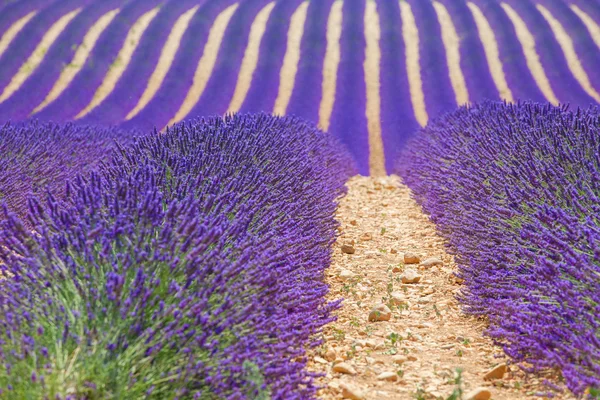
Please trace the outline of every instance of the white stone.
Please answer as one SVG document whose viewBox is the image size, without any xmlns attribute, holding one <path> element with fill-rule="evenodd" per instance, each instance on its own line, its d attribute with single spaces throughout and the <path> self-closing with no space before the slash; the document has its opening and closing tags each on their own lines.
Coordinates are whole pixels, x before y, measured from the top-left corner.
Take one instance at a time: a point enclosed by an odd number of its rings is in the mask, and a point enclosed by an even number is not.
<svg viewBox="0 0 600 400">
<path fill-rule="evenodd" d="M 467 394 L 465 398 L 467 399 L 465 400 L 487 400 L 491 399 L 492 394 L 491 393 L 487 388 L 480 387 L 475 389 Z"/>
<path fill-rule="evenodd" d="M 443 265 L 443 261 L 440 259 L 436 257 L 431 257 L 433 258 L 429 258 L 421 262 L 420 265 L 423 267 L 429 268 L 435 266 L 441 266 Z"/>
<path fill-rule="evenodd" d="M 391 318 L 391 310 L 384 304 L 380 304 L 374 307 L 373 307 L 369 314 L 368 319 L 368 321 L 372 322 L 379 321 L 389 321 Z"/>
<path fill-rule="evenodd" d="M 396 373 L 392 372 L 383 372 L 377 376 L 377 379 L 386 381 L 395 382 L 398 380 L 398 376 Z"/>
<path fill-rule="evenodd" d="M 402 283 L 409 284 L 414 283 L 418 283 L 421 279 L 421 275 L 419 275 L 416 271 L 412 270 L 406 270 L 402 275 L 401 277 Z"/>
<path fill-rule="evenodd" d="M 418 264 L 420 260 L 419 256 L 414 253 L 410 252 L 406 252 L 405 254 L 404 252 L 404 263 L 407 264 Z"/>
<path fill-rule="evenodd" d="M 365 393 L 361 390 L 355 387 L 349 385 L 345 383 L 340 383 L 340 387 L 342 390 L 342 398 L 346 399 L 355 400 L 363 400 L 366 398 Z"/>
<path fill-rule="evenodd" d="M 333 367 L 333 371 L 339 373 L 352 375 L 356 375 L 356 370 L 349 364 L 345 362 L 340 362 L 342 363 L 335 364 Z"/>
</svg>

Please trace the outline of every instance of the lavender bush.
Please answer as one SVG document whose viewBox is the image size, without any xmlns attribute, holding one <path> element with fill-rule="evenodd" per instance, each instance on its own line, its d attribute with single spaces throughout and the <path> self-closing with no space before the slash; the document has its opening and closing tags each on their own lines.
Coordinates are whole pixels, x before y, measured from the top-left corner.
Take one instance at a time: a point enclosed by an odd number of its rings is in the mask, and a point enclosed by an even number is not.
<svg viewBox="0 0 600 400">
<path fill-rule="evenodd" d="M 48 190 L 56 196 L 62 196 L 67 178 L 74 178 L 76 174 L 88 172 L 113 150 L 117 141 L 123 144 L 132 142 L 133 137 L 140 134 L 133 131 L 124 131 L 116 129 L 87 126 L 62 125 L 32 122 L 28 124 L 6 124 L 0 127 L 0 201 L 4 201 L 11 210 L 24 217 L 27 212 L 27 197 L 32 194 L 43 194 Z"/>
<path fill-rule="evenodd" d="M 122 147 L 96 171 L 70 181 L 63 199 L 50 195 L 29 200 L 29 215 L 34 231 L 26 230 L 21 219 L 5 208 L 6 217 L 0 225 L 0 265 L 6 279 L 0 286 L 0 358 L 0 385 L 4 398 L 158 398 L 234 399 L 311 398 L 315 392 L 311 373 L 305 371 L 304 351 L 316 343 L 313 335 L 332 319 L 330 312 L 335 306 L 324 299 L 328 287 L 322 282 L 337 224 L 333 218 L 336 197 L 343 193 L 343 181 L 354 171 L 346 155 L 332 138 L 296 119 L 249 115 L 196 121 L 177 125 L 165 134 L 142 137 L 131 147 Z"/>
<path fill-rule="evenodd" d="M 504 347 L 507 354 L 531 372 L 555 368 L 560 370 L 569 389 L 580 396 L 586 390 L 597 391 L 600 387 L 600 121 L 597 109 L 570 111 L 566 108 L 529 103 L 509 104 L 488 102 L 480 105 L 464 107 L 433 122 L 412 141 L 397 166 L 397 170 L 448 241 L 460 267 L 460 276 L 466 280 L 461 297 L 468 312 L 489 317 L 489 335 Z"/>
</svg>

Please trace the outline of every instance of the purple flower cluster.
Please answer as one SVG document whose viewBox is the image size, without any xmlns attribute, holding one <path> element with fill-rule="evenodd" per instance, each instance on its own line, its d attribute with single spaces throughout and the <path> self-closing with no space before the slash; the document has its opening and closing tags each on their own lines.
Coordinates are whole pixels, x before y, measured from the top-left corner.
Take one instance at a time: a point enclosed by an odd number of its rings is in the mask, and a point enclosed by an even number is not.
<svg viewBox="0 0 600 400">
<path fill-rule="evenodd" d="M 314 397 L 313 374 L 305 370 L 305 349 L 318 344 L 314 336 L 332 317 L 330 313 L 338 304 L 325 301 L 327 287 L 322 280 L 337 226 L 333 215 L 346 178 L 354 172 L 350 159 L 333 138 L 296 119 L 254 114 L 181 123 L 164 134 L 140 137 L 131 147 L 120 146 L 97 170 L 69 181 L 64 197 L 29 198 L 28 207 L 33 230 L 27 229 L 20 218 L 6 209 L 0 225 L 0 270 L 6 278 L 0 286 L 0 398 L 88 398 L 301 399 Z"/>
<path fill-rule="evenodd" d="M 448 241 L 460 267 L 460 276 L 466 280 L 461 297 L 468 312 L 489 317 L 489 335 L 502 345 L 507 354 L 529 371 L 537 371 L 556 368 L 560 370 L 568 388 L 577 394 L 600 389 L 600 117 L 597 109 L 570 111 L 566 108 L 528 103 L 510 104 L 488 102 L 464 108 L 432 122 L 411 142 L 396 169 Z"/>
<path fill-rule="evenodd" d="M 11 210 L 24 217 L 27 212 L 26 199 L 31 194 L 44 194 L 47 190 L 57 196 L 64 194 L 66 179 L 74 178 L 76 174 L 88 172 L 113 150 L 117 141 L 123 144 L 132 142 L 136 132 L 116 129 L 85 126 L 78 126 L 71 124 L 62 125 L 35 122 L 28 124 L 6 124 L 0 127 L 0 201 L 4 201 Z"/>
</svg>

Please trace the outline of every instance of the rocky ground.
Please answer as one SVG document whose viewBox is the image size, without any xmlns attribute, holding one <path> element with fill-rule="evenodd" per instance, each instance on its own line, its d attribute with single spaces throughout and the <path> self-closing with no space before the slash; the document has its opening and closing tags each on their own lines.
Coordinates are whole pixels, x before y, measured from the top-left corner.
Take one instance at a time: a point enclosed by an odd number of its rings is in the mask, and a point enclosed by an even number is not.
<svg viewBox="0 0 600 400">
<path fill-rule="evenodd" d="M 539 377 L 527 377 L 517 367 L 508 365 L 501 350 L 484 337 L 485 321 L 464 315 L 455 297 L 462 286 L 454 274 L 455 268 L 453 257 L 446 253 L 442 238 L 436 234 L 434 226 L 410 196 L 410 192 L 396 176 L 382 178 L 354 177 L 348 182 L 349 192 L 341 201 L 337 216 L 341 225 L 332 265 L 328 270 L 326 279 L 331 288 L 330 300 L 344 298 L 343 306 L 337 311 L 338 320 L 324 329 L 325 342 L 311 357 L 310 368 L 326 375 L 318 382 L 325 387 L 319 392 L 322 399 L 465 399 L 481 400 L 486 399 L 509 400 L 530 398 L 544 390 Z"/>
</svg>

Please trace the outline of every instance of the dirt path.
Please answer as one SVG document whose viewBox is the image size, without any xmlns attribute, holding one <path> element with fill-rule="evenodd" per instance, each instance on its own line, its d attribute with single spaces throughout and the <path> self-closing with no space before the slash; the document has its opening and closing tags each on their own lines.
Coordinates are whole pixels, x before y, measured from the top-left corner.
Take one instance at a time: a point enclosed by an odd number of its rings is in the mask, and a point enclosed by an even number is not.
<svg viewBox="0 0 600 400">
<path fill-rule="evenodd" d="M 445 252 L 442 239 L 435 233 L 434 227 L 410 196 L 410 191 L 395 177 L 378 178 L 354 177 L 348 183 L 349 193 L 341 202 L 337 216 L 341 224 L 341 235 L 336 246 L 333 263 L 326 278 L 331 288 L 331 299 L 345 298 L 343 305 L 337 313 L 339 319 L 324 329 L 325 343 L 312 359 L 311 368 L 327 374 L 320 382 L 325 387 L 321 392 L 321 398 L 410 399 L 447 399 L 457 388 L 457 370 L 462 369 L 461 386 L 464 392 L 461 398 L 511 400 L 526 398 L 542 390 L 539 379 L 527 379 L 513 366 L 500 379 L 484 380 L 486 373 L 506 362 L 500 349 L 482 335 L 486 322 L 462 314 L 454 297 L 460 286 L 453 274 L 455 266 L 452 257 Z M 370 313 L 374 319 L 385 319 L 387 310 L 371 313 L 372 308 L 384 303 L 392 310 L 389 321 L 368 321 Z M 420 258 L 420 263 L 409 264 L 410 258 L 410 252 Z M 411 272 L 421 277 L 419 283 L 402 283 L 414 279 Z M 472 395 L 479 388 L 479 397 Z"/>
</svg>

